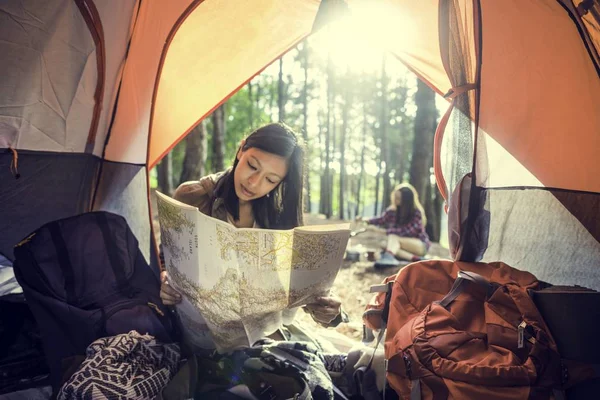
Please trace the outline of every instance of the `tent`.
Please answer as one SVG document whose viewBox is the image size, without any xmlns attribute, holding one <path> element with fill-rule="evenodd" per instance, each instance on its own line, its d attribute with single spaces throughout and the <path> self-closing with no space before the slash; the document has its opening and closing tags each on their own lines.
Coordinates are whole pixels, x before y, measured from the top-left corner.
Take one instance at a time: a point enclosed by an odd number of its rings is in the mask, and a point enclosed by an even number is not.
<svg viewBox="0 0 600 400">
<path fill-rule="evenodd" d="M 340 14 L 352 14 L 391 38 L 410 34 L 411 40 L 392 41 L 388 50 L 450 102 L 436 134 L 436 173 L 440 190 L 448 196 L 453 224 L 450 233 L 454 256 L 464 260 L 501 260 L 553 283 L 580 284 L 600 289 L 600 179 L 596 154 L 600 148 L 600 6 L 597 0 L 389 0 L 385 1 L 333 0 L 157 0 L 6 0 L 0 6 L 0 253 L 12 259 L 12 247 L 29 232 L 49 221 L 91 210 L 107 210 L 125 216 L 142 245 L 145 256 L 155 264 L 149 205 L 149 170 L 194 126 L 246 82 L 312 32 Z M 412 21 L 410 32 L 402 21 Z"/>
</svg>

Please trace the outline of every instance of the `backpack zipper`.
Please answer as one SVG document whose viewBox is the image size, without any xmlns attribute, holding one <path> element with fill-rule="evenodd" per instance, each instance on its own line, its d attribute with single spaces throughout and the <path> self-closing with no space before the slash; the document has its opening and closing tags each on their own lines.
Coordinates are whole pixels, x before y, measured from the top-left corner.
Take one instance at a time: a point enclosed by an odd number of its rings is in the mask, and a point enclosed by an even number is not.
<svg viewBox="0 0 600 400">
<path fill-rule="evenodd" d="M 529 326 L 524 319 L 518 326 L 517 328 L 518 334 L 518 342 L 517 344 L 519 349 L 522 349 L 524 346 L 524 341 L 525 339 L 531 343 L 531 344 L 535 346 L 536 340 L 527 330 Z"/>
</svg>

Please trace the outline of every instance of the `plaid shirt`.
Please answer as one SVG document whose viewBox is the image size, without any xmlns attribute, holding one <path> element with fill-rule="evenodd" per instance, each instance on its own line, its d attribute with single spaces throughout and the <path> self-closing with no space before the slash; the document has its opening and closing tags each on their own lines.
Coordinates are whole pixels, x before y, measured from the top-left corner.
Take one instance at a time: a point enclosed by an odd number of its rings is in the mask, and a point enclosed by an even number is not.
<svg viewBox="0 0 600 400">
<path fill-rule="evenodd" d="M 401 225 L 396 225 L 396 211 L 393 209 L 387 209 L 381 217 L 377 217 L 367 220 L 368 224 L 376 225 L 385 228 L 388 235 L 392 234 L 404 237 L 412 237 L 420 239 L 425 245 L 428 250 L 430 246 L 430 240 L 423 225 L 421 212 L 417 209 L 415 209 L 412 219 L 408 223 Z"/>
</svg>

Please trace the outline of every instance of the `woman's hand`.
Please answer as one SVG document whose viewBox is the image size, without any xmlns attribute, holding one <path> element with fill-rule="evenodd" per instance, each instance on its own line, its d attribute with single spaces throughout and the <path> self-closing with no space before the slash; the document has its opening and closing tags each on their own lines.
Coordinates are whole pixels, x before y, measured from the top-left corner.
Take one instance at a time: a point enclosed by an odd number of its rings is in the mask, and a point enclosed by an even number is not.
<svg viewBox="0 0 600 400">
<path fill-rule="evenodd" d="M 308 304 L 303 309 L 310 314 L 315 321 L 325 327 L 328 327 L 333 320 L 341 314 L 341 302 L 339 298 L 335 296 L 331 296 L 329 297 L 320 297 L 316 298 L 314 303 Z"/>
<path fill-rule="evenodd" d="M 174 305 L 180 303 L 182 299 L 180 293 L 176 290 L 169 284 L 168 275 L 166 271 L 162 271 L 160 277 L 161 275 L 161 284 L 160 297 L 163 302 L 163 304 L 168 305 Z"/>
</svg>

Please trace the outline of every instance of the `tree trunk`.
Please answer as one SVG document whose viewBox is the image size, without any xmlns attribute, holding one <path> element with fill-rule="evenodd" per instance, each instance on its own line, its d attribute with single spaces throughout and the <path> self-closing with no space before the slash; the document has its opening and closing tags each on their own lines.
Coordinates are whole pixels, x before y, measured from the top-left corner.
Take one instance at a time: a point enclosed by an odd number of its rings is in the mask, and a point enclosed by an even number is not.
<svg viewBox="0 0 600 400">
<path fill-rule="evenodd" d="M 304 141 L 306 154 L 304 158 L 308 159 L 308 125 L 308 44 L 305 39 L 303 46 L 303 57 L 304 79 L 304 83 L 302 95 L 303 103 L 303 128 L 302 133 Z M 310 168 L 307 166 L 304 175 L 304 183 L 306 195 L 304 198 L 305 200 L 305 210 L 310 213 L 311 211 L 311 201 L 310 178 Z M 305 165 L 308 165 L 307 161 Z"/>
<path fill-rule="evenodd" d="M 381 162 L 379 162 L 379 166 L 378 171 L 376 175 L 375 194 L 374 213 L 374 215 L 378 215 L 379 213 L 378 209 L 379 207 L 379 190 L 380 186 L 381 168 Z"/>
<path fill-rule="evenodd" d="M 403 149 L 405 140 L 402 140 L 403 134 L 400 130 L 399 134 L 401 138 L 399 146 L 395 150 L 395 168 L 396 166 L 395 175 L 395 179 L 397 183 L 402 183 L 404 178 L 405 170 L 404 150 Z"/>
<path fill-rule="evenodd" d="M 427 217 L 427 223 L 425 227 L 426 232 L 432 241 L 438 241 L 434 239 L 433 225 L 432 220 L 437 219 L 437 213 L 434 207 L 432 197 L 432 184 L 428 183 L 425 190 L 425 196 L 421 200 L 425 213 Z"/>
<path fill-rule="evenodd" d="M 336 95 L 337 97 L 336 88 L 336 79 L 333 68 L 331 71 L 332 76 L 331 81 L 331 127 L 330 150 L 330 162 L 334 164 L 336 155 L 337 133 L 337 124 Z M 334 192 L 335 174 L 334 170 L 330 168 L 328 181 L 329 185 L 328 199 L 329 217 L 333 216 L 334 212 L 333 204 Z"/>
<path fill-rule="evenodd" d="M 320 187 L 319 213 L 325 215 L 325 199 L 326 201 L 325 194 L 326 186 L 325 173 L 321 172 L 320 179 Z M 323 113 L 319 112 L 318 114 L 319 124 L 319 137 L 318 135 L 319 143 L 319 147 L 321 150 L 325 141 L 325 131 L 323 122 L 321 117 Z M 324 160 L 324 152 L 319 150 L 319 171 L 324 171 L 323 170 Z"/>
<path fill-rule="evenodd" d="M 284 91 L 285 87 L 283 77 L 283 55 L 279 60 L 279 66 L 278 89 L 278 117 L 280 122 L 283 122 L 285 118 L 285 95 Z"/>
<path fill-rule="evenodd" d="M 261 110 L 259 102 L 261 98 L 262 92 L 260 84 L 260 80 L 257 80 L 256 85 L 255 83 L 256 88 L 255 103 L 255 107 L 257 110 Z"/>
<path fill-rule="evenodd" d="M 415 188 L 420 198 L 424 199 L 426 195 L 427 185 L 430 185 L 430 170 L 432 166 L 432 154 L 436 120 L 435 95 L 433 91 L 425 84 L 418 80 L 418 88 L 415 97 L 415 102 L 417 109 L 414 124 L 414 134 L 413 151 L 410 169 L 410 182 Z"/>
<path fill-rule="evenodd" d="M 325 148 L 325 158 L 324 181 L 324 192 L 322 192 L 322 196 L 324 196 L 324 214 L 328 220 L 331 216 L 331 198 L 332 184 L 330 173 L 330 153 L 331 125 L 332 103 L 332 66 L 331 57 L 328 53 L 327 66 L 327 112 L 326 125 Z"/>
<path fill-rule="evenodd" d="M 390 201 L 390 196 L 389 196 L 391 189 L 390 176 L 390 153 L 388 133 L 388 123 L 389 121 L 387 109 L 387 94 L 388 80 L 386 72 L 386 53 L 384 53 L 382 59 L 381 82 L 381 88 L 382 92 L 381 101 L 381 117 L 380 121 L 381 135 L 381 157 L 384 163 L 383 174 L 383 187 L 382 210 L 386 209 L 389 205 Z"/>
<path fill-rule="evenodd" d="M 224 164 L 225 144 L 225 131 L 226 127 L 225 122 L 225 104 L 221 104 L 212 114 L 213 130 L 213 172 L 223 171 L 225 168 Z"/>
<path fill-rule="evenodd" d="M 426 216 L 427 216 L 427 223 L 426 230 L 431 240 L 435 242 L 439 242 L 441 233 L 441 216 L 443 200 L 436 186 L 429 184 L 427 187 L 427 195 L 426 204 L 424 204 Z"/>
<path fill-rule="evenodd" d="M 342 125 L 340 135 L 340 156 L 339 195 L 339 219 L 344 220 L 345 219 L 345 211 L 346 207 L 345 196 L 346 184 L 345 163 L 346 141 L 348 126 L 349 109 L 352 103 L 351 95 L 348 83 L 344 87 L 343 97 L 344 95 L 344 102 L 342 112 Z M 347 70 L 347 77 L 349 73 Z"/>
<path fill-rule="evenodd" d="M 170 196 L 173 190 L 171 177 L 172 173 L 172 160 L 171 155 L 169 152 L 160 162 L 157 167 L 157 180 L 159 190 L 163 193 Z"/>
<path fill-rule="evenodd" d="M 266 91 L 264 92 L 268 93 L 268 97 L 269 101 L 268 109 L 269 121 L 273 123 L 273 113 L 275 97 L 275 93 L 273 89 L 273 85 L 268 82 L 267 81 Z"/>
<path fill-rule="evenodd" d="M 253 87 L 251 81 L 249 81 L 247 85 L 248 89 L 249 109 L 249 129 L 253 129 L 254 125 L 254 108 L 252 92 Z"/>
<path fill-rule="evenodd" d="M 434 193 L 433 198 L 433 204 L 436 211 L 436 218 L 432 218 L 433 227 L 432 232 L 433 230 L 433 241 L 439 242 L 441 238 L 442 227 L 441 222 L 443 210 L 443 206 L 444 200 L 435 183 L 432 188 Z"/>
<path fill-rule="evenodd" d="M 186 148 L 179 182 L 182 183 L 191 180 L 196 180 L 205 175 L 205 166 L 207 155 L 207 138 L 205 126 L 205 122 L 201 121 L 186 138 Z"/>
<path fill-rule="evenodd" d="M 368 127 L 367 118 L 367 109 L 366 102 L 363 101 L 363 124 L 362 141 L 362 145 L 360 161 L 360 173 L 358 177 L 356 201 L 357 201 L 356 206 L 355 215 L 360 215 L 361 192 L 362 188 L 362 183 L 365 172 L 365 160 L 366 144 Z"/>
</svg>

